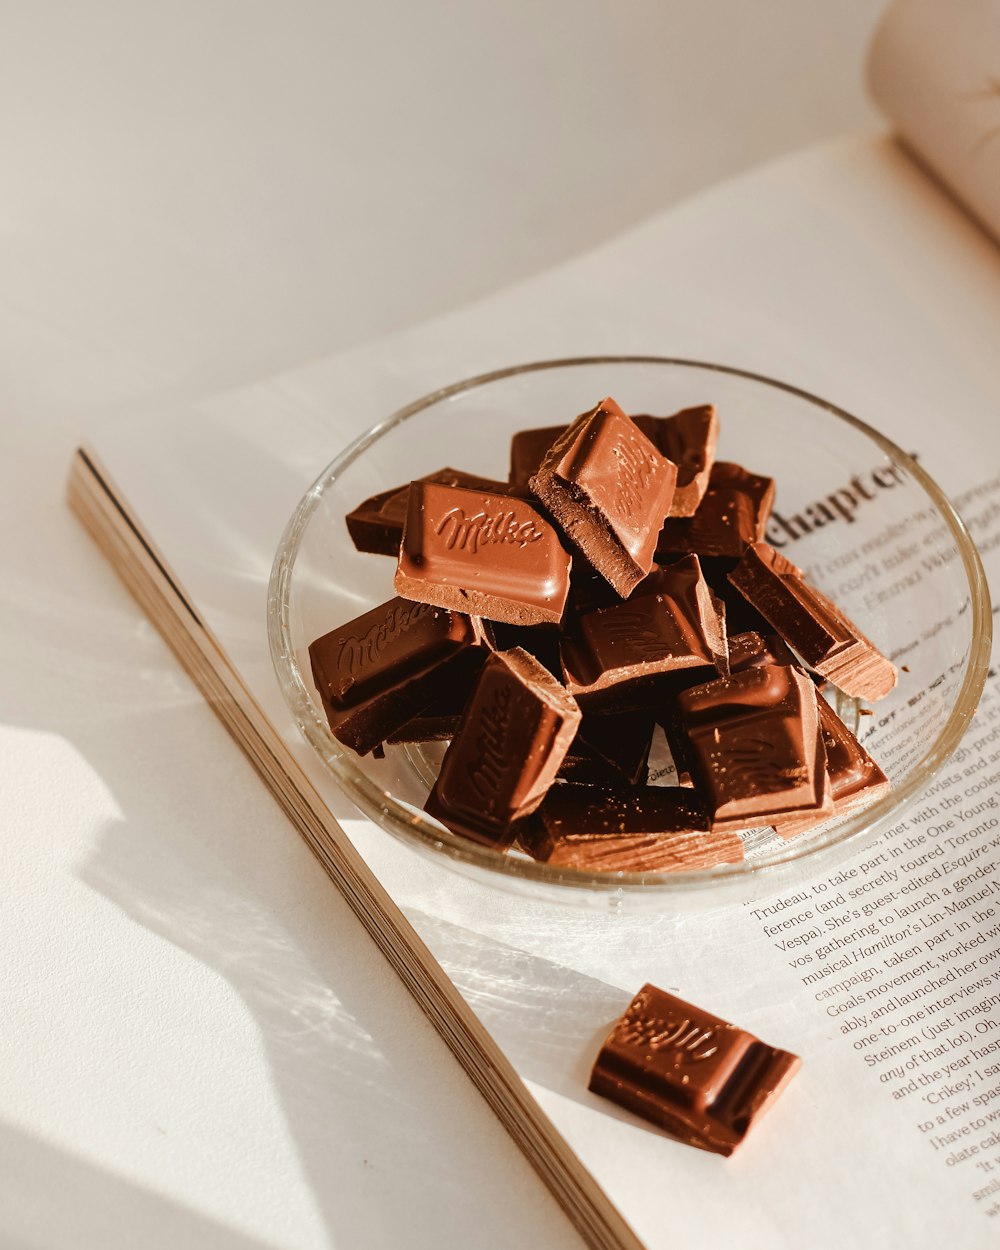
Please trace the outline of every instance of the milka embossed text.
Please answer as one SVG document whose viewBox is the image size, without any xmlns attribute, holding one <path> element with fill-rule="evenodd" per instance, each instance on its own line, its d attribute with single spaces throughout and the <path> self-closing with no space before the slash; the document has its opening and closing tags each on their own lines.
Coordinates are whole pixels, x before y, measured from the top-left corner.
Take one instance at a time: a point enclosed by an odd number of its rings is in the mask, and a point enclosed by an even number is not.
<svg viewBox="0 0 1000 1250">
<path fill-rule="evenodd" d="M 697 1062 L 709 1059 L 718 1051 L 714 1028 L 702 1029 L 686 1018 L 677 1022 L 657 1017 L 646 1017 L 639 1011 L 629 1010 L 621 1022 L 618 1032 L 618 1039 L 624 1044 L 635 1045 L 654 1052 L 670 1049 L 675 1052 L 675 1063 Z"/>
<path fill-rule="evenodd" d="M 476 755 L 469 767 L 469 777 L 472 788 L 485 805 L 488 812 L 492 813 L 496 808 L 504 778 L 509 768 L 507 742 L 510 727 L 512 691 L 508 688 L 500 687 L 496 692 L 494 702 L 483 711 L 481 723 L 481 731 L 476 742 Z"/>
<path fill-rule="evenodd" d="M 392 605 L 381 623 L 373 626 L 362 636 L 349 635 L 344 639 L 338 662 L 338 669 L 345 692 L 361 675 L 365 669 L 377 663 L 388 646 L 399 638 L 433 610 L 429 605 L 419 603 Z"/>
<path fill-rule="evenodd" d="M 501 543 L 512 544 L 523 547 L 542 538 L 544 534 L 532 520 L 519 520 L 516 511 L 498 511 L 494 516 L 482 511 L 470 516 L 460 507 L 453 507 L 436 526 L 436 534 L 444 538 L 448 549 L 460 548 L 475 553 L 479 551 L 480 546 Z"/>
<path fill-rule="evenodd" d="M 649 482 L 656 469 L 656 458 L 640 445 L 636 439 L 624 434 L 613 450 L 617 465 L 617 506 L 620 511 L 626 513 L 634 511 L 640 507 L 648 489 Z"/>
</svg>

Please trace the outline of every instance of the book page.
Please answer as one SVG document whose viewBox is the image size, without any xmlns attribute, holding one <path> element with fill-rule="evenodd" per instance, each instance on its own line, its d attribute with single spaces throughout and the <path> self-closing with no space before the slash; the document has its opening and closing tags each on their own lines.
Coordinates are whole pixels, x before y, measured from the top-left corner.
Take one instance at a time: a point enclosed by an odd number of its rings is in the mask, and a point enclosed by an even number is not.
<svg viewBox="0 0 1000 1250">
<path fill-rule="evenodd" d="M 823 1248 L 855 1244 L 985 1244 L 997 1203 L 994 1175 L 1000 1176 L 1000 1051 L 993 1050 L 1000 953 L 994 780 L 1000 775 L 1000 692 L 991 690 L 961 750 L 906 818 L 852 855 L 811 869 L 782 893 L 686 914 L 546 905 L 475 884 L 400 845 L 353 810 L 300 741 L 271 672 L 264 630 L 267 575 L 282 529 L 303 491 L 345 442 L 414 397 L 462 376 L 523 360 L 604 352 L 648 352 L 715 360 L 785 379 L 839 403 L 916 452 L 963 504 L 992 568 L 999 542 L 1000 259 L 976 230 L 886 142 L 859 140 L 805 153 L 718 189 L 600 250 L 443 320 L 164 420 L 110 428 L 95 447 L 257 696 L 319 785 L 356 846 L 512 1062 L 544 1111 L 649 1248 L 684 1243 Z M 600 1042 L 635 991 L 647 980 L 804 1057 L 802 1072 L 729 1161 L 685 1147 L 586 1091 L 587 1075 Z M 872 551 L 843 547 L 845 580 L 878 560 L 902 577 L 934 553 L 908 550 L 904 525 Z M 885 740 L 892 750 L 913 750 L 931 682 Z M 927 622 L 897 621 L 897 646 L 916 670 Z"/>
</svg>

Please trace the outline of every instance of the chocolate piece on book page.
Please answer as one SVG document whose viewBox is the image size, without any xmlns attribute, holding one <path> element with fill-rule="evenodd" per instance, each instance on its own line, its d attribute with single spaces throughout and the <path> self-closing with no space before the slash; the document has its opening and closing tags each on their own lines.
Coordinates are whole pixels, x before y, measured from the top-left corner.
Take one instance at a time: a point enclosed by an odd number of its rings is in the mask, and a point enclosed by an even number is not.
<svg viewBox="0 0 1000 1250">
<path fill-rule="evenodd" d="M 648 984 L 636 996 L 602 1047 L 593 1069 L 589 1089 L 616 1102 L 694 1146 L 729 1156 L 742 1142 L 756 1121 L 772 1104 L 801 1066 L 798 1056 L 765 1044 L 748 1032 Z"/>
</svg>

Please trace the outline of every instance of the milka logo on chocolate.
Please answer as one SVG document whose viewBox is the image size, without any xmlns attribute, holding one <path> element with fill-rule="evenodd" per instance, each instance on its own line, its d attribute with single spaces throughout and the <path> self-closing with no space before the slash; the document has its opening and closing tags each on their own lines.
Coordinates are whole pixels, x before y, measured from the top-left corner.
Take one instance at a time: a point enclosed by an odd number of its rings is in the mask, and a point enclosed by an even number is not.
<svg viewBox="0 0 1000 1250">
<path fill-rule="evenodd" d="M 642 508 L 644 497 L 657 468 L 656 458 L 637 441 L 631 434 L 626 432 L 622 434 L 613 449 L 617 464 L 617 507 L 620 512 L 629 513 Z"/>
<path fill-rule="evenodd" d="M 510 727 L 512 691 L 507 687 L 500 687 L 496 692 L 494 699 L 484 710 L 480 719 L 480 730 L 475 743 L 475 754 L 467 767 L 471 787 L 484 804 L 487 812 L 491 814 L 497 807 L 501 789 L 508 770 L 507 741 Z"/>
<path fill-rule="evenodd" d="M 338 670 L 345 690 L 351 686 L 369 666 L 375 665 L 382 657 L 387 647 L 397 640 L 434 609 L 429 605 L 421 603 L 395 605 L 389 609 L 383 621 L 373 626 L 362 636 L 350 635 L 344 640 L 338 660 Z"/>
<path fill-rule="evenodd" d="M 614 610 L 608 613 L 601 625 L 605 640 L 614 645 L 621 645 L 628 655 L 640 661 L 661 659 L 671 651 L 670 643 L 648 612 Z"/>
<path fill-rule="evenodd" d="M 542 538 L 543 532 L 533 519 L 519 520 L 516 511 L 499 511 L 494 516 L 482 511 L 470 516 L 460 507 L 454 507 L 445 515 L 436 528 L 437 535 L 444 538 L 448 549 L 460 548 L 476 554 L 481 546 L 501 543 L 516 545 L 521 548 Z"/>
<path fill-rule="evenodd" d="M 750 733 L 739 734 L 730 732 L 722 745 L 728 773 L 728 787 L 731 791 L 738 788 L 749 793 L 770 792 L 805 782 L 807 778 L 807 768 L 801 764 L 788 764 L 785 760 L 775 758 L 775 745 L 771 740 L 758 737 Z"/>
<path fill-rule="evenodd" d="M 656 1052 L 673 1050 L 675 1064 L 700 1062 L 710 1058 L 719 1051 L 714 1027 L 703 1028 L 686 1018 L 678 1022 L 644 1015 L 631 1008 L 621 1022 L 617 1035 L 620 1042 Z"/>
</svg>

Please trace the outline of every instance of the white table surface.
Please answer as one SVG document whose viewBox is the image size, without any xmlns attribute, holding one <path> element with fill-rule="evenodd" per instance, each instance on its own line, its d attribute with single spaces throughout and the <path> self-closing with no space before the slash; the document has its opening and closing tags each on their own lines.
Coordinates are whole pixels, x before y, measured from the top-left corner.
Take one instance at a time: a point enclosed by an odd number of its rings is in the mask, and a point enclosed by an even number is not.
<svg viewBox="0 0 1000 1250">
<path fill-rule="evenodd" d="M 440 311 L 600 240 L 700 187 L 790 147 L 872 119 L 861 93 L 861 59 L 879 4 L 856 0 L 823 10 L 782 0 L 765 5 L 517 3 L 325 5 L 180 0 L 156 7 L 97 0 L 88 6 L 27 5 L 6 14 L 0 49 L 0 469 L 3 677 L 0 687 L 0 946 L 4 959 L 0 1078 L 0 1243 L 5 1247 L 434 1247 L 578 1246 L 576 1235 L 325 878 L 236 748 L 61 502 L 71 446 L 109 416 L 147 413 L 252 381 Z"/>
</svg>

